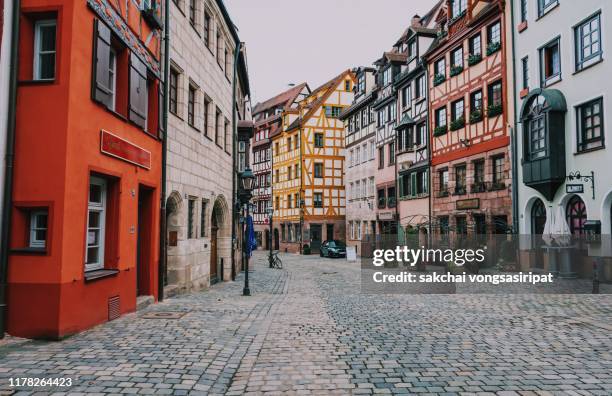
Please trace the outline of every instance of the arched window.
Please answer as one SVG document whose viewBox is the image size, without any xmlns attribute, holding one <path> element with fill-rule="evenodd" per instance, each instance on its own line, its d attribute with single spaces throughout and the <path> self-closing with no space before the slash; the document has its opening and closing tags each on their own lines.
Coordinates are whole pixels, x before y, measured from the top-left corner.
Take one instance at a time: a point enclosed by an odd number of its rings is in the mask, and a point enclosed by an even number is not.
<svg viewBox="0 0 612 396">
<path fill-rule="evenodd" d="M 538 199 L 534 203 L 531 210 L 531 227 L 533 235 L 539 235 L 543 234 L 547 218 L 546 209 L 542 200 Z"/>
<path fill-rule="evenodd" d="M 587 219 L 587 214 L 586 207 L 583 201 L 579 196 L 575 195 L 570 200 L 567 205 L 566 212 L 567 221 L 571 231 L 572 235 L 580 235 L 584 234 L 584 225 Z"/>
<path fill-rule="evenodd" d="M 544 111 L 546 105 L 546 101 L 544 97 L 538 94 L 531 103 L 528 116 L 526 123 L 528 130 L 528 141 L 526 142 L 528 150 L 528 156 L 531 161 L 540 158 L 545 157 L 547 153 L 547 138 L 546 133 L 547 129 L 546 120 L 546 115 Z"/>
</svg>

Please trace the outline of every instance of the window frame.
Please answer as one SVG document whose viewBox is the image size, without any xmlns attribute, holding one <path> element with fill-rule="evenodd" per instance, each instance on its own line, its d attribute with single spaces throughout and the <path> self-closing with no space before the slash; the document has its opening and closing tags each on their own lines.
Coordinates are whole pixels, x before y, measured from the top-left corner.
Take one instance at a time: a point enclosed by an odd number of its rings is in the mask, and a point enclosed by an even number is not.
<svg viewBox="0 0 612 396">
<path fill-rule="evenodd" d="M 85 272 L 93 271 L 103 269 L 105 264 L 105 244 L 106 222 L 107 197 L 108 191 L 108 183 L 106 179 L 98 176 L 91 175 L 89 179 L 88 187 L 91 191 L 91 184 L 96 185 L 100 187 L 100 202 L 92 202 L 88 191 L 87 228 L 86 227 L 87 232 L 85 240 L 85 260 L 84 264 L 85 268 Z M 89 219 L 91 211 L 99 213 L 99 227 L 94 227 L 98 230 L 99 236 L 99 240 L 97 245 L 90 245 L 88 242 L 89 233 L 91 228 Z M 95 262 L 89 263 L 89 250 L 90 246 L 97 246 L 98 250 L 98 260 Z"/>
<path fill-rule="evenodd" d="M 469 52 L 470 55 L 481 55 L 482 57 L 482 35 L 480 32 L 470 37 L 468 42 Z M 476 46 L 476 42 L 475 44 L 476 38 L 478 41 L 478 46 Z"/>
<path fill-rule="evenodd" d="M 29 212 L 29 234 L 28 247 L 36 249 L 45 249 L 47 244 L 48 235 L 49 229 L 49 213 L 48 209 L 35 209 Z M 46 216 L 46 226 L 42 227 L 38 226 L 37 217 L 42 215 Z M 42 240 L 37 238 L 37 231 L 45 231 L 45 238 Z"/>
<path fill-rule="evenodd" d="M 589 152 L 605 148 L 605 110 L 603 96 L 601 96 L 575 106 L 576 116 L 576 123 L 577 127 L 576 131 L 577 147 L 577 153 Z M 599 103 L 599 114 L 600 122 L 599 124 L 600 132 L 599 136 L 595 138 L 585 139 L 585 120 L 584 111 L 588 106 L 592 106 Z M 594 147 L 584 147 L 590 144 L 599 142 L 599 145 Z M 593 113 L 590 117 L 594 117 Z"/>
<path fill-rule="evenodd" d="M 538 15 L 538 19 L 541 18 L 547 14 L 559 5 L 559 0 L 537 0 Z"/>
<path fill-rule="evenodd" d="M 57 18 L 49 19 L 37 20 L 34 24 L 34 42 L 33 65 L 34 71 L 33 76 L 33 80 L 38 81 L 53 81 L 56 79 L 57 67 Z M 55 27 L 54 51 L 42 51 L 41 47 L 42 43 L 42 28 L 51 26 Z M 40 56 L 53 53 L 53 77 L 49 78 L 42 78 L 40 67 L 41 65 Z"/>
<path fill-rule="evenodd" d="M 562 69 L 561 40 L 561 36 L 557 36 L 542 46 L 538 50 L 539 55 L 540 79 L 540 86 L 543 88 L 547 87 L 559 81 L 561 81 L 562 77 Z M 547 77 L 546 76 L 546 51 L 552 48 L 553 46 L 557 46 L 558 60 L 558 65 L 559 69 L 557 73 L 554 73 Z"/>
<path fill-rule="evenodd" d="M 574 26 L 574 36 L 575 58 L 575 71 L 578 72 L 596 64 L 603 60 L 602 33 L 602 27 L 601 10 L 599 10 Z M 597 43 L 599 47 L 598 51 L 595 53 L 592 52 L 588 57 L 584 57 L 584 46 L 583 41 L 584 37 L 582 29 L 586 26 L 589 26 L 595 19 L 597 22 Z M 593 41 L 591 41 L 591 48 L 593 45 Z M 593 32 L 590 33 L 592 39 Z"/>
<path fill-rule="evenodd" d="M 324 164 L 325 163 L 319 162 L 315 162 L 313 165 L 313 174 L 314 178 L 323 178 L 325 177 Z M 320 172 L 317 171 L 320 170 Z"/>
</svg>

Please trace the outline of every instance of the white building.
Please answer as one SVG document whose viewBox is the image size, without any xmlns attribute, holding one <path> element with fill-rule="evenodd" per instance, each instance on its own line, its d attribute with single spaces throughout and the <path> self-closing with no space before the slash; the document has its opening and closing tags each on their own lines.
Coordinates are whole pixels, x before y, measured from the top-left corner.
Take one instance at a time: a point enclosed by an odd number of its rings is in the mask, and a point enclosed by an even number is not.
<svg viewBox="0 0 612 396">
<path fill-rule="evenodd" d="M 520 234 L 542 234 L 547 219 L 561 206 L 573 234 L 584 234 L 586 223 L 600 224 L 602 234 L 611 234 L 612 174 L 609 170 L 612 159 L 612 150 L 606 147 L 608 136 L 606 128 L 612 109 L 612 100 L 608 95 L 611 88 L 612 63 L 606 58 L 612 39 L 612 3 L 602 0 L 584 0 L 579 2 L 564 0 L 514 0 L 514 28 L 515 50 L 514 57 L 516 73 L 517 137 L 518 208 Z M 568 178 L 578 173 L 589 178 Z"/>
<path fill-rule="evenodd" d="M 221 0 L 178 0 L 171 2 L 171 44 L 170 57 L 167 174 L 167 226 L 168 258 L 166 275 L 170 293 L 173 288 L 180 291 L 204 288 L 218 281 L 232 279 L 239 269 L 240 255 L 236 254 L 232 267 L 232 221 L 234 200 L 232 184 L 233 180 L 235 127 L 233 123 L 233 81 L 237 82 L 237 120 L 250 119 L 248 99 L 249 91 L 245 53 L 241 49 L 238 60 L 238 77 L 234 79 L 234 59 L 237 46 L 240 42 L 234 26 Z"/>
<path fill-rule="evenodd" d="M 362 241 L 371 241 L 375 234 L 376 220 L 375 206 L 376 142 L 374 115 L 371 105 L 376 99 L 374 68 L 362 67 L 355 70 L 357 82 L 354 88 L 355 98 L 351 106 L 342 112 L 340 119 L 344 121 L 345 135 L 346 158 L 344 163 L 346 194 L 346 240 L 347 246 L 354 246 L 358 254 L 362 255 Z"/>
</svg>

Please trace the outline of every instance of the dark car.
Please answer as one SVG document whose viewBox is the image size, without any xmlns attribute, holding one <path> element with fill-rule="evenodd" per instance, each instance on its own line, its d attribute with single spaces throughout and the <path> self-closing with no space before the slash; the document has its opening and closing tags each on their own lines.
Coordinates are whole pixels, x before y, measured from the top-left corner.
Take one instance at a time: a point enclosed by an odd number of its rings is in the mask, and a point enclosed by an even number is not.
<svg viewBox="0 0 612 396">
<path fill-rule="evenodd" d="M 331 240 L 323 243 L 320 248 L 320 257 L 346 257 L 346 246 L 344 242 L 336 240 Z"/>
</svg>

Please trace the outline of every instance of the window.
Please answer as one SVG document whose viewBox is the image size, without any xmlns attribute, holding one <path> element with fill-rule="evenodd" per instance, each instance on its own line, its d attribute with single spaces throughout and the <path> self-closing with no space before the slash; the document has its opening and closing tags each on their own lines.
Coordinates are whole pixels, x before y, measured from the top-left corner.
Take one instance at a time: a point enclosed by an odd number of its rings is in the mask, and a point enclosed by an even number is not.
<svg viewBox="0 0 612 396">
<path fill-rule="evenodd" d="M 467 220 L 466 216 L 457 216 L 455 217 L 456 225 L 456 233 L 464 235 L 467 234 Z"/>
<path fill-rule="evenodd" d="M 417 57 L 418 53 L 417 48 L 417 43 L 416 39 L 413 39 L 409 41 L 408 46 L 408 57 L 409 59 L 413 59 Z"/>
<path fill-rule="evenodd" d="M 481 36 L 482 35 L 478 34 L 470 38 L 469 43 L 469 47 L 470 55 L 476 55 L 474 56 L 482 55 L 482 49 Z"/>
<path fill-rule="evenodd" d="M 221 146 L 222 134 L 222 130 L 221 132 L 222 126 L 222 115 L 221 111 L 218 107 L 216 110 L 215 117 L 215 143 L 220 146 Z"/>
<path fill-rule="evenodd" d="M 383 188 L 379 189 L 378 189 L 377 193 L 378 203 L 378 208 L 382 208 L 381 209 L 386 207 L 386 190 Z"/>
<path fill-rule="evenodd" d="M 425 85 L 425 76 L 420 76 L 416 79 L 415 94 L 415 98 L 420 99 L 420 98 L 424 98 L 426 90 Z"/>
<path fill-rule="evenodd" d="M 326 117 L 331 118 L 338 118 L 342 110 L 342 107 L 336 106 L 323 106 L 325 107 L 325 111 Z"/>
<path fill-rule="evenodd" d="M 416 137 L 416 146 L 419 147 L 426 144 L 427 140 L 427 133 L 426 124 L 427 123 L 423 122 L 419 124 L 418 124 L 416 128 L 417 128 Z"/>
<path fill-rule="evenodd" d="M 459 67 L 463 67 L 463 47 L 460 47 L 456 49 L 451 53 L 451 66 L 456 68 Z"/>
<path fill-rule="evenodd" d="M 389 187 L 387 191 L 387 195 L 388 207 L 390 208 L 394 208 L 396 205 L 396 194 L 395 187 Z"/>
<path fill-rule="evenodd" d="M 314 136 L 314 145 L 316 148 L 320 148 L 324 147 L 324 134 L 322 133 L 315 133 Z"/>
<path fill-rule="evenodd" d="M 503 102 L 502 93 L 502 83 L 500 80 L 489 85 L 488 90 L 488 106 L 501 106 Z"/>
<path fill-rule="evenodd" d="M 501 22 L 496 22 L 488 27 L 487 30 L 487 43 L 488 45 L 495 44 L 500 44 L 501 42 Z"/>
<path fill-rule="evenodd" d="M 456 101 L 451 104 L 451 121 L 456 121 L 464 117 L 464 101 L 465 100 L 461 99 Z"/>
<path fill-rule="evenodd" d="M 599 98 L 579 106 L 576 108 L 578 125 L 578 152 L 582 151 L 604 147 L 603 98 Z"/>
<path fill-rule="evenodd" d="M 223 44 L 222 33 L 217 23 L 217 32 L 216 36 L 217 44 L 217 51 L 216 55 L 217 59 L 217 62 L 222 69 L 223 67 L 223 58 L 224 54 L 223 49 Z"/>
<path fill-rule="evenodd" d="M 359 199 L 362 197 L 361 192 L 361 181 L 359 180 L 355 181 L 354 196 L 355 199 Z"/>
<path fill-rule="evenodd" d="M 384 151 L 384 147 L 380 147 L 378 150 L 379 160 L 379 169 L 383 169 L 385 166 L 384 157 L 385 159 Z"/>
<path fill-rule="evenodd" d="M 383 127 L 386 123 L 387 119 L 387 110 L 388 109 L 384 108 L 380 110 L 379 110 L 377 114 L 378 115 L 377 120 L 377 127 L 379 128 Z"/>
<path fill-rule="evenodd" d="M 103 268 L 104 264 L 104 251 L 106 216 L 106 203 L 107 185 L 106 180 L 101 178 L 92 176 L 90 179 L 88 201 L 88 215 L 86 245 L 85 270 L 89 271 Z"/>
<path fill-rule="evenodd" d="M 188 202 L 188 207 L 187 230 L 187 236 L 190 240 L 191 239 L 196 237 L 195 230 L 195 199 L 189 199 Z"/>
<path fill-rule="evenodd" d="M 201 201 L 200 222 L 200 237 L 205 237 L 206 235 L 206 217 L 207 215 L 206 211 L 207 207 L 207 203 L 206 199 Z"/>
<path fill-rule="evenodd" d="M 301 203 L 299 193 L 295 193 L 294 196 L 295 207 L 298 208 L 302 207 L 301 206 Z"/>
<path fill-rule="evenodd" d="M 195 27 L 196 21 L 196 9 L 195 0 L 189 0 L 189 18 L 190 24 L 194 27 Z"/>
<path fill-rule="evenodd" d="M 447 125 L 446 114 L 446 107 L 438 108 L 435 112 L 435 124 L 436 128 L 438 127 L 442 127 Z"/>
<path fill-rule="evenodd" d="M 294 176 L 297 180 L 300 176 L 299 165 L 297 164 L 295 164 L 294 167 L 295 173 L 294 171 Z"/>
<path fill-rule="evenodd" d="M 470 111 L 473 112 L 476 110 L 482 110 L 483 100 L 482 94 L 482 90 L 480 90 L 473 92 L 470 96 Z"/>
<path fill-rule="evenodd" d="M 323 163 L 315 163 L 314 166 L 314 177 L 317 178 L 323 178 L 324 176 L 324 174 Z"/>
<path fill-rule="evenodd" d="M 504 182 L 504 157 L 502 156 L 498 156 L 493 158 L 492 162 L 493 168 L 493 184 L 498 186 L 499 185 Z"/>
<path fill-rule="evenodd" d="M 576 63 L 576 70 L 579 71 L 586 67 L 598 62 L 602 59 L 601 34 L 601 18 L 599 12 L 598 14 L 588 19 L 575 28 Z"/>
<path fill-rule="evenodd" d="M 364 93 L 366 88 L 366 82 L 365 77 L 364 75 L 360 75 L 358 78 L 358 93 Z"/>
<path fill-rule="evenodd" d="M 439 230 L 440 234 L 448 234 L 449 232 L 449 217 L 447 216 L 441 216 L 443 217 L 439 217 Z"/>
<path fill-rule="evenodd" d="M 351 81 L 349 80 L 345 80 L 345 91 L 351 91 Z"/>
<path fill-rule="evenodd" d="M 392 77 L 391 79 L 392 73 L 392 68 L 393 67 L 389 66 L 382 72 L 382 85 L 383 87 L 391 83 Z"/>
<path fill-rule="evenodd" d="M 528 57 L 526 56 L 521 60 L 522 68 L 522 89 L 524 90 L 529 88 L 529 70 Z"/>
<path fill-rule="evenodd" d="M 48 210 L 33 210 L 30 214 L 29 223 L 29 247 L 34 248 L 45 248 L 46 246 L 47 235 L 48 225 Z"/>
<path fill-rule="evenodd" d="M 482 160 L 476 160 L 474 163 L 474 182 L 476 189 L 481 188 L 485 180 L 485 161 L 481 159 Z M 479 189 L 478 191 L 479 193 L 483 190 Z"/>
<path fill-rule="evenodd" d="M 409 85 L 405 87 L 404 87 L 401 92 L 402 104 L 403 108 L 408 108 L 411 104 L 411 86 Z"/>
<path fill-rule="evenodd" d="M 366 162 L 368 160 L 367 156 L 367 145 L 365 142 L 362 146 L 362 163 Z"/>
<path fill-rule="evenodd" d="M 204 37 L 204 42 L 207 47 L 210 48 L 211 40 L 210 41 L 211 27 L 211 18 L 208 12 L 205 12 L 204 17 L 204 28 L 203 26 L 204 33 L 203 31 Z"/>
<path fill-rule="evenodd" d="M 204 123 L 203 128 L 205 136 L 209 137 L 209 108 L 211 104 L 211 100 L 206 97 L 204 98 L 203 117 L 203 121 Z"/>
<path fill-rule="evenodd" d="M 188 95 L 188 115 L 187 120 L 189 125 L 193 127 L 195 127 L 195 104 L 196 88 L 191 85 L 189 86 Z"/>
<path fill-rule="evenodd" d="M 541 96 L 534 99 L 530 109 L 529 119 L 525 122 L 528 129 L 528 156 L 529 160 L 533 160 L 545 157 L 547 153 L 546 134 L 546 116 L 543 112 L 543 107 L 545 103 L 545 99 Z"/>
<path fill-rule="evenodd" d="M 538 16 L 541 17 L 548 12 L 554 8 L 559 2 L 559 0 L 537 0 L 538 4 Z"/>
<path fill-rule="evenodd" d="M 179 73 L 175 69 L 171 69 L 170 71 L 169 104 L 169 111 L 177 116 L 178 113 L 178 83 Z"/>
<path fill-rule="evenodd" d="M 290 151 L 292 150 L 292 138 L 290 137 L 288 137 L 286 141 L 287 145 L 287 150 Z"/>
<path fill-rule="evenodd" d="M 466 166 L 464 165 L 459 165 L 455 167 L 455 193 L 456 195 L 460 195 L 465 194 L 466 190 Z"/>
<path fill-rule="evenodd" d="M 391 165 L 395 164 L 395 144 L 396 143 L 392 142 L 390 143 L 389 144 L 389 165 Z"/>
<path fill-rule="evenodd" d="M 357 147 L 355 150 L 355 165 L 357 165 L 361 163 L 361 151 L 360 147 Z"/>
<path fill-rule="evenodd" d="M 323 193 L 321 192 L 315 192 L 314 194 L 314 198 L 313 203 L 315 208 L 322 208 L 323 206 Z"/>
<path fill-rule="evenodd" d="M 467 0 L 451 0 L 451 18 L 457 18 L 459 17 L 466 11 L 467 7 Z"/>
<path fill-rule="evenodd" d="M 111 110 L 115 110 L 117 106 L 117 53 L 115 49 L 111 47 L 109 55 L 110 55 L 109 60 L 109 93 L 110 99 L 109 103 L 110 103 L 109 107 Z"/>
<path fill-rule="evenodd" d="M 293 207 L 292 202 L 292 195 L 288 194 L 290 195 L 287 195 L 287 208 L 291 209 Z"/>
<path fill-rule="evenodd" d="M 527 0 L 521 0 L 520 3 L 520 14 L 521 22 L 526 22 L 527 20 L 528 15 L 527 10 L 528 5 L 527 4 Z"/>
<path fill-rule="evenodd" d="M 388 106 L 388 117 L 387 122 L 395 122 L 396 120 L 397 109 L 396 106 L 395 101 Z"/>
<path fill-rule="evenodd" d="M 370 159 L 374 160 L 375 158 L 375 145 L 374 141 L 370 141 Z"/>
<path fill-rule="evenodd" d="M 278 210 L 280 209 L 280 198 L 281 197 L 277 196 L 275 198 L 275 209 Z"/>
<path fill-rule="evenodd" d="M 541 85 L 544 87 L 559 80 L 561 76 L 560 38 L 557 38 L 540 49 L 540 59 L 541 81 Z"/>
<path fill-rule="evenodd" d="M 43 20 L 35 22 L 34 53 L 34 80 L 53 80 L 55 77 L 56 51 L 56 35 L 57 21 L 54 19 L 50 20 Z"/>
<path fill-rule="evenodd" d="M 435 69 L 434 68 L 435 75 L 446 76 L 446 69 L 445 62 L 445 58 L 443 58 L 434 63 L 434 67 Z"/>
</svg>

